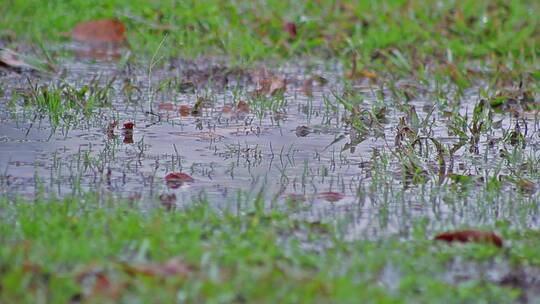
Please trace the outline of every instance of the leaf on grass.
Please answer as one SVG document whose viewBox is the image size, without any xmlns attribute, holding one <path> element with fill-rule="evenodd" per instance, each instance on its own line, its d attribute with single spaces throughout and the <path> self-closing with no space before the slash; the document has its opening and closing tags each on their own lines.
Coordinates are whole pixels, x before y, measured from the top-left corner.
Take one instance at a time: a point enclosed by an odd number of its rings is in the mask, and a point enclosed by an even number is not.
<svg viewBox="0 0 540 304">
<path fill-rule="evenodd" d="M 482 243 L 486 243 L 494 245 L 498 247 L 503 247 L 503 239 L 493 232 L 486 231 L 472 230 L 459 230 L 457 231 L 453 231 L 437 234 L 434 239 L 440 241 L 444 241 L 449 243 L 454 242 L 458 242 L 465 243 L 469 242 Z"/>
<path fill-rule="evenodd" d="M 185 278 L 191 273 L 193 272 L 193 268 L 182 260 L 180 257 L 174 257 L 165 262 L 159 263 L 147 263 L 135 265 L 124 264 L 123 267 L 126 272 L 131 275 L 141 275 L 155 277 L 173 277 L 173 276 Z"/>
<path fill-rule="evenodd" d="M 105 43 L 120 43 L 126 40 L 125 34 L 126 30 L 123 23 L 116 19 L 100 19 L 102 20 L 97 20 L 82 22 L 76 25 L 71 32 L 71 38 L 79 42 L 92 43 L 96 43 L 100 44 Z"/>
<path fill-rule="evenodd" d="M 100 272 L 95 275 L 95 281 L 94 290 L 97 292 L 102 292 L 107 290 L 110 289 L 111 285 L 111 283 L 107 276 L 104 273 Z"/>
<path fill-rule="evenodd" d="M 0 66 L 4 66 L 10 68 L 21 69 L 38 70 L 37 68 L 23 60 L 22 56 L 19 54 L 9 49 L 0 48 Z"/>
<path fill-rule="evenodd" d="M 293 39 L 297 37 L 297 27 L 295 23 L 291 22 L 286 22 L 284 26 L 284 31 L 289 34 L 290 38 L 294 38 Z"/>
<path fill-rule="evenodd" d="M 345 197 L 344 194 L 337 192 L 320 192 L 322 193 L 318 193 L 317 197 L 320 199 L 327 200 L 325 201 L 332 202 L 336 202 L 344 198 Z"/>
</svg>

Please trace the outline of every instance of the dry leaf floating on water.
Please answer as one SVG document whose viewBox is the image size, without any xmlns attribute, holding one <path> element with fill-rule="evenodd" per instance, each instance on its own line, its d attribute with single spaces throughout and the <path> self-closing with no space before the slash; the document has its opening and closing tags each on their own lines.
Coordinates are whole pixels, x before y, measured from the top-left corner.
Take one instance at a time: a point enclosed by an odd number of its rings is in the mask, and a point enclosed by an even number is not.
<svg viewBox="0 0 540 304">
<path fill-rule="evenodd" d="M 123 127 L 126 130 L 133 130 L 133 129 L 135 125 L 133 122 L 127 121 L 128 122 L 124 122 Z"/>
<path fill-rule="evenodd" d="M 492 244 L 498 247 L 503 247 L 503 239 L 493 232 L 488 231 L 472 230 L 459 230 L 457 231 L 453 231 L 441 233 L 435 236 L 434 240 L 440 241 L 444 241 L 450 243 L 455 242 L 468 243 L 466 242 L 483 243 L 487 243 Z"/>
<path fill-rule="evenodd" d="M 195 181 L 194 178 L 187 174 L 182 172 L 173 172 L 171 173 L 170 173 L 165 176 L 165 180 L 168 187 L 172 189 L 176 189 L 180 187 L 184 184 L 186 183 L 190 183 Z"/>
<path fill-rule="evenodd" d="M 331 202 L 335 202 L 339 201 L 345 197 L 345 195 L 341 193 L 337 192 L 320 192 L 322 193 L 318 193 L 317 197 L 326 201 Z"/>
</svg>

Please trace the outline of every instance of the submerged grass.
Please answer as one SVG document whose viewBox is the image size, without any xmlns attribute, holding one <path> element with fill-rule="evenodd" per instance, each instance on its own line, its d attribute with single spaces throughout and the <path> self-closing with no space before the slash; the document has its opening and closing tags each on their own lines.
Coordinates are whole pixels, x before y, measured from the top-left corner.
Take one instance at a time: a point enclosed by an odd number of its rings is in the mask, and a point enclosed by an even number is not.
<svg viewBox="0 0 540 304">
<path fill-rule="evenodd" d="M 90 116 L 96 109 L 110 105 L 109 95 L 114 76 L 111 81 L 102 87 L 94 80 L 87 85 L 77 88 L 65 82 L 61 82 L 58 84 L 53 84 L 48 86 L 42 85 L 40 86 L 30 83 L 28 88 L 21 96 L 24 101 L 24 107 L 30 110 L 36 110 L 41 114 L 48 116 L 50 123 L 53 127 L 57 127 L 60 123 L 69 125 L 77 122 L 79 114 L 83 114 L 86 117 Z"/>
<path fill-rule="evenodd" d="M 293 303 L 301 302 L 386 303 L 419 302 L 423 303 L 508 302 L 526 298 L 528 272 L 540 266 L 537 255 L 540 245 L 537 233 L 532 231 L 513 231 L 501 222 L 495 227 L 505 239 L 506 248 L 500 249 L 490 245 L 475 244 L 451 246 L 434 242 L 418 221 L 410 237 L 389 236 L 376 240 L 346 241 L 334 225 L 295 219 L 280 211 L 261 211 L 255 202 L 246 212 L 218 211 L 202 200 L 184 209 L 171 212 L 157 207 L 145 213 L 128 202 L 87 194 L 63 199 L 38 199 L 34 201 L 0 199 L 2 218 L 0 225 L 0 300 L 7 303 L 23 303 L 83 301 L 93 303 L 108 301 L 149 302 L 270 302 Z M 460 274 L 447 270 L 454 264 L 468 265 L 470 271 Z M 168 266 L 168 271 L 160 272 L 162 264 L 176 256 L 181 266 Z M 149 265 L 150 270 L 140 270 L 141 265 Z"/>
</svg>

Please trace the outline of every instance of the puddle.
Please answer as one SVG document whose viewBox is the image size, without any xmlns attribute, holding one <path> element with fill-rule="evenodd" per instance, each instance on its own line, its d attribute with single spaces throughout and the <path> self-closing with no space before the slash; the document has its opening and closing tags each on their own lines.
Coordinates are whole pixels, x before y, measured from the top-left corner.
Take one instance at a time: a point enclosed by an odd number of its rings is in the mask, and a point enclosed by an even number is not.
<svg viewBox="0 0 540 304">
<path fill-rule="evenodd" d="M 436 89 L 429 85 L 424 89 L 415 88 L 403 81 L 394 84 L 415 92 L 405 102 L 387 86 L 370 85 L 368 79 L 345 85 L 341 67 L 328 63 L 307 67 L 292 64 L 273 69 L 232 69 L 210 62 L 175 61 L 165 68 L 150 73 L 143 67 L 128 65 L 119 70 L 113 63 L 87 63 L 80 61 L 65 65 L 60 77 L 19 74 L 3 69 L 0 109 L 0 190 L 5 194 L 32 197 L 39 188 L 59 196 L 91 189 L 132 199 L 143 208 L 157 205 L 180 206 L 202 196 L 218 208 L 239 208 L 239 197 L 254 197 L 262 190 L 269 208 L 294 205 L 298 216 L 317 221 L 336 216 L 347 219 L 343 228 L 351 239 L 377 236 L 381 233 L 396 232 L 407 235 L 416 220 L 427 219 L 428 232 L 469 223 L 483 226 L 502 219 L 516 226 L 538 227 L 537 192 L 526 193 L 505 177 L 513 174 L 537 182 L 535 167 L 527 166 L 538 157 L 538 121 L 530 117 L 514 118 L 510 115 L 496 114 L 497 127 L 481 135 L 475 152 L 468 144 L 445 156 L 442 174 L 435 144 L 427 136 L 449 148 L 460 142 L 460 137 L 448 131 L 448 113 L 471 114 L 479 98 L 479 85 L 465 92 L 461 106 L 435 106 Z M 401 140 L 406 141 L 405 125 L 399 123 L 406 116 L 412 124 L 418 124 L 427 117 L 421 131 L 422 139 L 415 144 L 419 151 L 416 160 L 400 158 L 398 134 L 403 131 Z M 36 92 L 43 94 L 42 85 L 50 92 L 62 87 L 76 101 L 71 108 L 40 110 L 36 103 Z M 363 100 L 359 108 L 372 113 L 386 107 L 377 124 L 372 124 L 374 115 L 361 116 L 359 123 L 368 126 L 367 131 L 351 128 L 351 111 L 337 101 L 339 96 L 351 96 L 351 100 Z M 469 176 L 478 181 L 495 178 L 506 191 L 494 192 L 486 190 L 485 183 L 459 183 L 454 180 Z M 528 130 L 521 147 L 504 142 L 516 124 Z M 169 184 L 164 178 L 172 172 L 181 172 L 192 177 L 192 181 Z M 407 161 L 418 162 L 425 172 L 413 178 L 403 166 Z M 500 158 L 503 153 L 513 153 L 514 159 Z M 450 99 L 456 93 L 448 89 L 444 98 Z M 282 84 L 278 81 L 286 81 L 286 89 L 281 97 Z M 134 123 L 133 128 L 123 128 L 125 122 Z M 516 166 L 524 166 L 524 170 L 515 173 Z"/>
</svg>

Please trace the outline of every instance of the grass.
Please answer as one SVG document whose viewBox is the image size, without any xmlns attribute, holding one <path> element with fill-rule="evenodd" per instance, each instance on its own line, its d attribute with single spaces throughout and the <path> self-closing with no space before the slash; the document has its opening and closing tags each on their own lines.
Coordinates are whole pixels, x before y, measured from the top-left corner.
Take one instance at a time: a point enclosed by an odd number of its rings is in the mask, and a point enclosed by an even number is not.
<svg viewBox="0 0 540 304">
<path fill-rule="evenodd" d="M 169 212 L 162 208 L 154 208 L 146 213 L 127 202 L 88 193 L 82 196 L 59 199 L 38 199 L 34 201 L 1 199 L 2 219 L 0 226 L 0 300 L 6 303 L 63 303 L 78 299 L 88 303 L 121 302 L 204 302 L 213 303 L 236 302 L 268 302 L 295 303 L 299 302 L 366 303 L 456 303 L 473 302 L 477 303 L 510 302 L 520 297 L 520 290 L 491 281 L 487 273 L 507 264 L 512 270 L 540 265 L 537 255 L 540 245 L 537 231 L 513 231 L 501 222 L 496 227 L 506 240 L 507 249 L 482 244 L 450 245 L 433 242 L 427 233 L 419 221 L 408 238 L 392 235 L 375 240 L 345 241 L 337 226 L 295 219 L 280 211 L 260 212 L 254 203 L 241 214 L 230 211 L 217 211 L 202 200 L 185 209 Z M 189 272 L 170 276 L 139 273 L 128 267 L 153 262 L 153 268 L 172 257 L 180 257 L 189 268 Z M 471 273 L 472 278 L 448 284 L 448 267 L 454 263 L 464 263 L 481 273 Z"/>
<path fill-rule="evenodd" d="M 487 60 L 530 58 L 538 56 L 540 20 L 535 12 L 540 10 L 538 2 L 522 0 L 509 2 L 503 1 L 347 1 L 343 2 L 327 1 L 300 2 L 267 0 L 263 1 L 152 1 L 102 0 L 89 2 L 80 0 L 66 1 L 49 1 L 45 4 L 41 1 L 6 0 L 0 5 L 0 9 L 5 12 L 0 23 L 3 36 L 17 43 L 39 41 L 49 43 L 65 41 L 61 33 L 69 32 L 78 22 L 100 18 L 119 18 L 127 25 L 129 42 L 134 53 L 149 56 L 157 49 L 164 36 L 168 34 L 168 41 L 164 48 L 167 54 L 194 57 L 202 55 L 224 55 L 234 60 L 247 61 L 297 57 L 335 57 L 349 59 L 354 52 L 360 61 L 363 65 L 382 60 L 387 55 L 398 54 L 394 63 L 398 65 L 410 65 L 407 61 L 413 59 L 459 62 L 478 59 Z M 298 29 L 298 37 L 292 38 L 284 28 L 285 22 L 294 22 Z"/>
<path fill-rule="evenodd" d="M 52 84 L 48 86 L 40 86 L 29 83 L 29 90 L 21 96 L 24 101 L 24 106 L 29 111 L 37 110 L 38 113 L 48 115 L 51 126 L 56 127 L 61 124 L 69 126 L 78 122 L 78 114 L 84 114 L 85 118 L 91 116 L 92 112 L 108 105 L 109 92 L 114 78 L 111 82 L 101 87 L 95 81 L 91 81 L 89 85 L 86 85 L 79 89 L 72 86 L 64 82 L 59 84 Z"/>
</svg>

